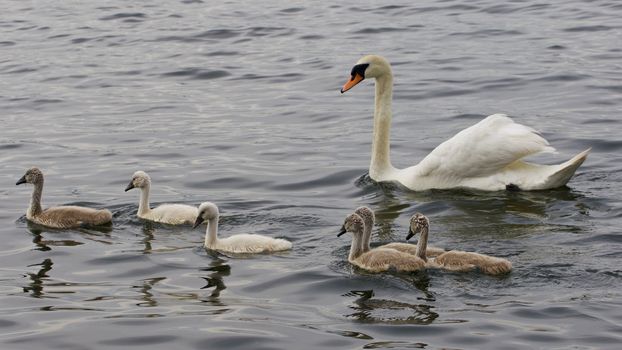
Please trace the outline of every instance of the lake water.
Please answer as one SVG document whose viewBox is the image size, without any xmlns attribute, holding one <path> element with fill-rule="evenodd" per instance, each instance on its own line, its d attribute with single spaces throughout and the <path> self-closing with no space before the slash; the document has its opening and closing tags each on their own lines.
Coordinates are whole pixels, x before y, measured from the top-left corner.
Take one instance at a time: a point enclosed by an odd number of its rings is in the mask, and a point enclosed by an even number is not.
<svg viewBox="0 0 622 350">
<path fill-rule="evenodd" d="M 622 338 L 622 185 L 622 147 L 620 121 L 622 104 L 622 4 L 614 0 L 576 1 L 394 1 L 390 2 L 194 1 L 49 1 L 3 1 L 0 22 L 0 167 L 0 236 L 0 347 L 4 349 L 438 349 L 619 349 Z M 366 53 L 384 54 L 393 64 L 395 80 L 392 157 L 396 167 L 414 164 L 443 140 L 492 113 L 506 113 L 541 132 L 560 153 L 535 157 L 545 163 L 560 162 L 589 147 L 594 150 L 566 188 L 539 192 L 430 191 L 415 193 L 370 181 L 366 175 L 370 157 L 374 88 L 366 81 L 342 96 L 339 91 L 355 62 Z M 348 264 L 349 236 L 335 237 L 346 215 L 362 204 L 378 212 L 373 242 L 403 241 L 410 215 L 420 210 L 432 219 L 431 244 L 481 252 L 511 259 L 515 271 L 504 277 L 434 271 L 416 274 L 368 274 Z M 145 170 L 152 176 L 152 204 L 175 202 L 196 205 L 209 199 L 221 206 L 221 235 L 251 231 L 292 240 L 295 249 L 282 254 L 229 257 L 202 248 L 204 230 L 145 223 L 135 217 L 139 193 L 123 191 L 135 170 Z M 43 205 L 78 204 L 107 208 L 114 212 L 114 224 L 110 230 L 50 230 L 27 223 L 25 214 L 32 188 L 14 184 L 30 166 L 39 166 L 46 175 Z"/>
</svg>

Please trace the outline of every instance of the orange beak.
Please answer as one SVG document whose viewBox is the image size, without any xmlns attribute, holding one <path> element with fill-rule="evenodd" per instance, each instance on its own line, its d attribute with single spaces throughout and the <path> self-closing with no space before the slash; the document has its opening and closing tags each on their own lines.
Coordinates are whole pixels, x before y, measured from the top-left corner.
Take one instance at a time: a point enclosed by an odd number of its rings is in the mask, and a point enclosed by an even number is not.
<svg viewBox="0 0 622 350">
<path fill-rule="evenodd" d="M 357 73 L 355 73 L 348 82 L 346 82 L 343 86 L 341 90 L 341 93 L 343 93 L 347 91 L 356 85 L 364 79 L 364 77 Z"/>
</svg>

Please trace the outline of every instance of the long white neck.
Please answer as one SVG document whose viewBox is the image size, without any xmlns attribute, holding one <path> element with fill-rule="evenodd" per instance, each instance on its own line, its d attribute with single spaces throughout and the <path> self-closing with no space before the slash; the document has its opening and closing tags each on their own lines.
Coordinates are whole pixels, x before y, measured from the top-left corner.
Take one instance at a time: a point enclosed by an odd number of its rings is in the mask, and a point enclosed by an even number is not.
<svg viewBox="0 0 622 350">
<path fill-rule="evenodd" d="M 145 215 L 149 213 L 151 209 L 150 208 L 149 201 L 150 187 L 150 183 L 145 186 L 140 188 L 141 193 L 140 194 L 139 206 L 138 211 L 138 215 Z"/>
<path fill-rule="evenodd" d="M 362 236 L 362 232 L 357 233 L 353 233 L 352 236 L 353 236 L 349 255 L 348 257 L 349 261 L 352 261 L 359 257 L 363 252 L 361 248 L 362 248 L 362 244 L 361 240 Z"/>
<path fill-rule="evenodd" d="M 428 226 L 424 226 L 421 230 L 421 234 L 419 239 L 417 243 L 417 247 L 415 255 L 425 261 L 427 261 L 426 252 L 427 248 L 428 234 L 429 228 Z"/>
<path fill-rule="evenodd" d="M 217 237 L 218 227 L 218 221 L 219 217 L 217 215 L 216 217 L 208 220 L 205 238 L 204 242 L 204 246 L 209 247 L 211 247 L 215 245 L 218 239 Z"/>
<path fill-rule="evenodd" d="M 392 113 L 391 108 L 392 98 L 393 78 L 392 73 L 389 71 L 384 74 L 376 78 L 375 87 L 375 99 L 374 126 L 372 146 L 372 156 L 369 171 L 370 177 L 376 181 L 382 181 L 389 180 L 390 173 L 395 170 L 390 161 L 390 133 Z"/>
</svg>

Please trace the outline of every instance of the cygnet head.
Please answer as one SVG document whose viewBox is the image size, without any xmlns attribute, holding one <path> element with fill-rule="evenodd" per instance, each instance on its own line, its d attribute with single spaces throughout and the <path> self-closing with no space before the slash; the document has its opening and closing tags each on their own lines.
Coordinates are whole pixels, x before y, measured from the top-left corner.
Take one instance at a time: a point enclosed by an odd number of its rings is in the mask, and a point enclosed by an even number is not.
<svg viewBox="0 0 622 350">
<path fill-rule="evenodd" d="M 345 83 L 340 92 L 344 93 L 365 79 L 376 78 L 388 73 L 391 73 L 391 67 L 389 62 L 384 57 L 376 55 L 366 55 L 359 60 L 353 67 L 351 71 L 351 76 L 349 81 Z"/>
<path fill-rule="evenodd" d="M 151 182 L 151 180 L 148 174 L 143 171 L 136 171 L 133 175 L 132 179 L 128 185 L 125 189 L 125 193 L 126 192 L 134 188 L 143 188 L 149 186 Z"/>
<path fill-rule="evenodd" d="M 193 226 L 195 228 L 205 221 L 212 220 L 218 218 L 219 214 L 219 210 L 217 206 L 213 203 L 209 202 L 204 202 L 199 206 L 199 210 L 197 218 Z"/>
<path fill-rule="evenodd" d="M 35 167 L 28 169 L 24 175 L 17 181 L 16 185 L 19 185 L 25 183 L 35 184 L 39 183 L 43 183 L 43 174 L 40 169 L 39 169 Z"/>
<path fill-rule="evenodd" d="M 428 218 L 424 215 L 420 213 L 416 213 L 411 217 L 409 231 L 406 240 L 408 240 L 413 237 L 416 233 L 420 232 L 421 230 L 425 228 L 429 228 L 429 222 Z"/>
<path fill-rule="evenodd" d="M 361 206 L 355 210 L 355 213 L 359 215 L 364 221 L 366 223 L 374 223 L 375 221 L 375 216 L 373 211 L 369 208 L 365 206 Z"/>
<path fill-rule="evenodd" d="M 342 235 L 347 232 L 351 232 L 354 235 L 359 235 L 363 233 L 364 225 L 364 220 L 358 214 L 354 213 L 349 215 L 345 218 L 344 224 L 342 226 L 340 231 L 337 236 L 338 237 Z"/>
</svg>

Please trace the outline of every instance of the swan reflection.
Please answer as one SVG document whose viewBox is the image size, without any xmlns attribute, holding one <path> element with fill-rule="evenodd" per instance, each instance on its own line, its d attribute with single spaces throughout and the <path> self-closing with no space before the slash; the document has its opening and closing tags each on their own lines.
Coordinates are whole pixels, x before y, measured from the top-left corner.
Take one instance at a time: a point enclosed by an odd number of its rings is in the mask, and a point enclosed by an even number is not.
<svg viewBox="0 0 622 350">
<path fill-rule="evenodd" d="M 354 290 L 344 295 L 351 297 L 357 297 L 353 305 L 348 306 L 355 312 L 344 316 L 351 319 L 354 319 L 360 322 L 371 323 L 402 324 L 429 324 L 439 317 L 439 314 L 433 311 L 433 306 L 425 304 L 414 304 L 386 299 L 375 299 L 373 290 Z"/>
<path fill-rule="evenodd" d="M 23 287 L 23 293 L 30 293 L 31 297 L 40 298 L 44 297 L 44 281 L 49 277 L 47 274 L 52 268 L 53 264 L 52 259 L 47 258 L 39 264 L 28 265 L 28 267 L 37 266 L 42 266 L 36 273 L 27 273 L 27 274 L 31 281 L 28 285 Z"/>
<path fill-rule="evenodd" d="M 222 290 L 226 289 L 226 286 L 224 282 L 224 277 L 230 276 L 230 265 L 226 264 L 226 261 L 220 258 L 216 257 L 211 262 L 208 267 L 201 268 L 200 270 L 210 272 L 206 277 L 200 277 L 206 281 L 206 283 L 201 289 L 209 289 L 213 288 L 208 297 L 201 301 L 212 303 L 216 305 L 223 305 L 219 299 Z"/>
</svg>

